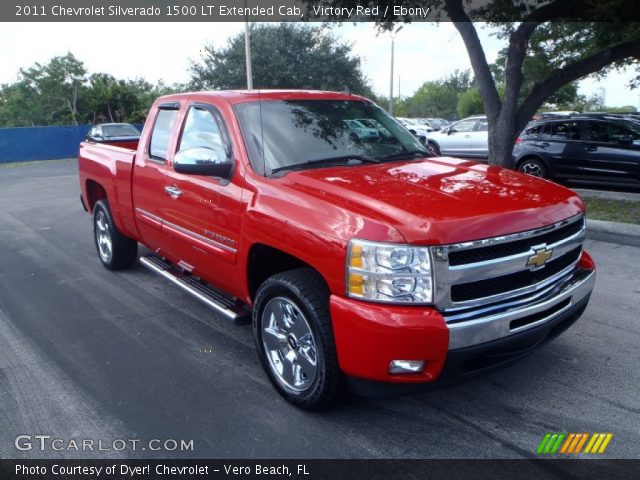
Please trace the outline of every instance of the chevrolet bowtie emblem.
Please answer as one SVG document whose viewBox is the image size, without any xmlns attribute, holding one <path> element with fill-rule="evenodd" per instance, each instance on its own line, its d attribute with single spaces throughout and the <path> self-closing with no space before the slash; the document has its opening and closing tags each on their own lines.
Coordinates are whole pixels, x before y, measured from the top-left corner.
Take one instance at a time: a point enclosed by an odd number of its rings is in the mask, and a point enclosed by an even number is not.
<svg viewBox="0 0 640 480">
<path fill-rule="evenodd" d="M 553 251 L 552 249 L 547 249 L 545 245 L 541 247 L 534 247 L 534 254 L 529 257 L 527 261 L 527 265 L 531 270 L 535 270 L 543 267 L 550 258 L 552 257 Z"/>
</svg>

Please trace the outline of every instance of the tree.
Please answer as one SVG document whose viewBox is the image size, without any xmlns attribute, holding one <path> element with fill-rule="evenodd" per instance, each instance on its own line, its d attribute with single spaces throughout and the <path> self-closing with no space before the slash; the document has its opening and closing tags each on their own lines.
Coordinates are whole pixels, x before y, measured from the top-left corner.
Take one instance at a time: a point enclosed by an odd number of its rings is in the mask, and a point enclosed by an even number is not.
<svg viewBox="0 0 640 480">
<path fill-rule="evenodd" d="M 431 8 L 430 19 L 452 21 L 466 47 L 489 124 L 489 163 L 513 167 L 512 148 L 517 135 L 547 99 L 565 85 L 592 74 L 603 74 L 611 69 L 640 64 L 640 27 L 638 23 L 606 23 L 640 18 L 640 3 L 621 0 L 561 0 L 508 2 L 504 0 L 489 0 L 482 2 L 463 0 L 424 0 L 414 3 Z M 504 96 L 500 96 L 499 87 L 491 71 L 473 20 L 490 21 L 508 42 L 504 75 Z M 359 4 L 364 7 L 378 5 L 381 14 L 377 19 L 382 28 L 391 28 L 394 22 L 411 20 L 410 16 L 397 16 L 393 7 L 394 0 L 363 0 Z M 549 63 L 545 73 L 531 85 L 528 94 L 521 94 L 526 87 L 525 66 L 537 56 L 532 51 L 532 45 L 544 52 Z M 350 0 L 328 0 L 324 2 L 335 7 L 344 7 L 351 4 Z"/>
<path fill-rule="evenodd" d="M 457 112 L 460 117 L 466 117 L 477 114 L 480 114 L 484 112 L 483 102 L 479 90 L 476 88 L 472 88 L 463 93 L 458 99 L 457 108 Z"/>
<path fill-rule="evenodd" d="M 366 82 L 361 71 L 359 58 L 351 56 L 350 45 L 341 42 L 321 28 L 302 24 L 284 23 L 277 25 L 253 24 L 250 31 L 253 83 L 255 88 L 292 88 L 338 90 L 348 90 L 352 92 L 362 94 L 367 92 Z M 229 40 L 225 47 L 218 49 L 208 46 L 200 61 L 191 63 L 191 89 L 241 89 L 246 87 L 245 46 L 244 34 L 239 34 Z"/>
<path fill-rule="evenodd" d="M 469 71 L 457 71 L 439 80 L 425 82 L 412 96 L 401 102 L 404 110 L 409 117 L 433 117 L 454 118 L 456 115 L 458 102 L 461 95 L 470 88 L 473 83 Z"/>
</svg>

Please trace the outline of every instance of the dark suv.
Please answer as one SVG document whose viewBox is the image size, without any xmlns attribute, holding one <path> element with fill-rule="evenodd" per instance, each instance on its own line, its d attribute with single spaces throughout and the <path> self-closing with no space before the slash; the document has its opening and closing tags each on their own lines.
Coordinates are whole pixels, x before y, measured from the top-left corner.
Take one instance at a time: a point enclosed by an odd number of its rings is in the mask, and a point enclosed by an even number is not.
<svg viewBox="0 0 640 480">
<path fill-rule="evenodd" d="M 561 180 L 578 180 L 584 182 L 613 184 L 621 186 L 640 186 L 640 123 L 629 119 L 601 116 L 603 117 L 574 116 L 560 119 L 546 119 L 530 123 L 518 138 L 514 147 L 513 154 L 519 171 L 540 177 Z"/>
</svg>

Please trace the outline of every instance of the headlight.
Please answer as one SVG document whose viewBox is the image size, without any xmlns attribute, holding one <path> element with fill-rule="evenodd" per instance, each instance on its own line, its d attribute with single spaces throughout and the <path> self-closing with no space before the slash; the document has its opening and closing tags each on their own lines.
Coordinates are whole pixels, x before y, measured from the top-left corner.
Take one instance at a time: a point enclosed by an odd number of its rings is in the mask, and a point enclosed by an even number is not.
<svg viewBox="0 0 640 480">
<path fill-rule="evenodd" d="M 433 302 L 433 284 L 430 249 L 426 247 L 416 247 L 404 245 L 379 243 L 352 239 L 349 244 L 347 259 L 347 295 L 351 297 L 378 302 L 424 304 Z"/>
</svg>

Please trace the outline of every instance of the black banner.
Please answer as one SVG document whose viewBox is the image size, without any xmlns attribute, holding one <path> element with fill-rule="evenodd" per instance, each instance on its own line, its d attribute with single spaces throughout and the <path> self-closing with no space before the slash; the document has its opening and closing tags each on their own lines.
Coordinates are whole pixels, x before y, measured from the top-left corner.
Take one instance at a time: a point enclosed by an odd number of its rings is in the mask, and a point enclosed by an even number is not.
<svg viewBox="0 0 640 480">
<path fill-rule="evenodd" d="M 522 0 L 517 3 L 481 0 L 464 0 L 449 2 L 442 0 L 364 0 L 360 1 L 344 0 L 17 0 L 11 2 L 0 2 L 0 21 L 21 22 L 150 22 L 236 22 L 243 21 L 258 22 L 305 21 L 328 22 L 383 22 L 406 21 L 418 22 L 431 21 L 546 21 L 550 20 L 567 21 L 590 21 L 607 22 L 640 20 L 640 2 L 621 0 L 610 0 L 602 4 L 588 0 L 557 0 L 553 2 L 541 2 L 537 0 Z M 493 4 L 499 8 L 486 8 L 488 4 Z"/>
<path fill-rule="evenodd" d="M 449 480 L 466 479 L 482 480 L 505 479 L 531 480 L 548 479 L 605 479 L 610 480 L 640 478 L 640 460 L 413 460 L 286 460 L 68 460 L 0 460 L 0 475 L 1 479 L 44 480 L 78 480 L 101 479 L 107 480 L 144 479 L 176 480 L 181 479 L 236 479 L 259 478 L 303 480 L 377 480 L 413 479 L 428 480 L 445 479 Z"/>
</svg>

